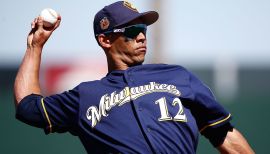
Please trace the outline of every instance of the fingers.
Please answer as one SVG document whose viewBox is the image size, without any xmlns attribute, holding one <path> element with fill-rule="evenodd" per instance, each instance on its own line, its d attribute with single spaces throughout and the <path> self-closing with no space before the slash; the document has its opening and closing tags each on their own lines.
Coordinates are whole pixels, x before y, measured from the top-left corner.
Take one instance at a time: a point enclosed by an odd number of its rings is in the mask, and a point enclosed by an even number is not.
<svg viewBox="0 0 270 154">
<path fill-rule="evenodd" d="M 31 26 L 32 30 L 31 31 L 38 29 L 41 29 L 42 31 L 43 27 L 43 21 L 42 17 L 38 16 L 38 17 L 34 19 L 31 23 Z"/>
<path fill-rule="evenodd" d="M 51 32 L 55 30 L 55 29 L 59 27 L 61 21 L 61 17 L 60 14 L 58 14 L 57 21 L 53 27 L 49 28 L 45 27 L 47 28 L 44 28 L 43 18 L 40 16 L 36 17 L 31 23 L 31 27 L 32 29 L 31 31 L 39 30 L 40 31 L 46 30 L 47 31 L 51 31 Z"/>
<path fill-rule="evenodd" d="M 28 35 L 30 36 L 31 35 L 37 30 L 37 25 L 36 27 L 37 23 L 37 18 L 35 18 L 31 23 L 31 29 Z"/>
<path fill-rule="evenodd" d="M 59 13 L 57 17 L 57 22 L 55 24 L 53 29 L 55 30 L 58 26 L 59 27 L 61 21 L 61 17 Z"/>
<path fill-rule="evenodd" d="M 37 18 L 35 18 L 34 21 L 31 22 L 31 28 L 34 29 L 35 27 Z"/>
<path fill-rule="evenodd" d="M 57 15 L 57 19 L 61 21 L 61 16 L 58 12 Z"/>
<path fill-rule="evenodd" d="M 43 40 L 47 40 L 53 32 L 60 24 L 61 20 L 61 16 L 59 14 L 57 20 L 57 21 L 54 26 L 50 27 L 44 27 L 43 18 L 40 16 L 36 17 L 31 23 L 31 30 L 29 34 L 28 35 L 28 36 L 30 39 L 34 39 L 36 43 L 37 42 L 46 42 L 44 41 L 40 41 Z M 33 41 L 28 41 L 31 42 Z"/>
<path fill-rule="evenodd" d="M 37 27 L 39 30 L 43 30 L 43 20 L 41 16 L 38 16 L 37 21 Z"/>
<path fill-rule="evenodd" d="M 37 19 L 36 17 L 31 23 L 31 27 L 32 29 L 36 29 Z"/>
</svg>

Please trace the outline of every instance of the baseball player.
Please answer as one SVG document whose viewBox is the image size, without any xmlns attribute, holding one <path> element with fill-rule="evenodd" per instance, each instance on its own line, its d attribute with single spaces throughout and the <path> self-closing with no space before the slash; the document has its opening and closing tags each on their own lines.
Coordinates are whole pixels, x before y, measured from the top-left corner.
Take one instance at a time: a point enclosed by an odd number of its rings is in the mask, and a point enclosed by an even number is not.
<svg viewBox="0 0 270 154">
<path fill-rule="evenodd" d="M 232 115 L 219 104 L 208 87 L 190 72 L 181 66 L 161 64 L 142 64 L 147 50 L 147 43 L 146 34 L 148 26 L 157 21 L 159 16 L 157 12 L 151 11 L 141 13 L 131 4 L 125 1 L 119 1 L 102 8 L 95 16 L 93 24 L 95 37 L 99 45 L 105 52 L 108 64 L 108 74 L 100 80 L 85 82 L 66 92 L 46 97 L 42 96 L 39 84 L 39 73 L 42 49 L 46 41 L 59 25 L 61 20 L 60 15 L 56 24 L 52 29 L 44 29 L 42 17 L 37 17 L 32 23 L 32 29 L 27 40 L 27 49 L 16 78 L 14 88 L 16 111 L 16 118 L 30 125 L 45 129 L 46 134 L 57 132 L 59 133 L 68 132 L 79 137 L 87 152 L 93 153 L 196 153 L 200 133 L 204 136 L 222 153 L 253 153 L 253 151 L 243 136 L 230 123 Z"/>
</svg>

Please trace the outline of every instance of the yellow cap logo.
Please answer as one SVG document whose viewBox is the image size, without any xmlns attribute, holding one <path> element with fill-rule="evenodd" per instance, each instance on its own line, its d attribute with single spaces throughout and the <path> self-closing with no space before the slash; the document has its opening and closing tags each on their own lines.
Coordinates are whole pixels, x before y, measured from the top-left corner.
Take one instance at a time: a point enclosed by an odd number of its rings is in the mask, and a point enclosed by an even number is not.
<svg viewBox="0 0 270 154">
<path fill-rule="evenodd" d="M 138 12 L 138 11 L 134 5 L 127 1 L 124 1 L 123 5 L 128 8 L 136 12 Z"/>
</svg>

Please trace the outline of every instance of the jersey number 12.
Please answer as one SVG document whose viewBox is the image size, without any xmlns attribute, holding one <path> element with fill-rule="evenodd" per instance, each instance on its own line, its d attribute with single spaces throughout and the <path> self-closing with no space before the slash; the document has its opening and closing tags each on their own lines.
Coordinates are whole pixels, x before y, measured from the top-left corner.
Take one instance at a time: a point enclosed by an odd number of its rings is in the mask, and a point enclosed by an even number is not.
<svg viewBox="0 0 270 154">
<path fill-rule="evenodd" d="M 158 120 L 161 121 L 166 121 L 170 120 L 177 121 L 186 122 L 187 120 L 186 115 L 184 113 L 183 106 L 180 99 L 179 98 L 175 98 L 172 103 L 173 106 L 176 106 L 178 104 L 179 109 L 177 113 L 174 117 L 171 117 L 168 111 L 168 109 L 166 99 L 167 98 L 163 97 L 159 99 L 155 102 L 155 104 L 159 104 L 161 116 Z"/>
</svg>

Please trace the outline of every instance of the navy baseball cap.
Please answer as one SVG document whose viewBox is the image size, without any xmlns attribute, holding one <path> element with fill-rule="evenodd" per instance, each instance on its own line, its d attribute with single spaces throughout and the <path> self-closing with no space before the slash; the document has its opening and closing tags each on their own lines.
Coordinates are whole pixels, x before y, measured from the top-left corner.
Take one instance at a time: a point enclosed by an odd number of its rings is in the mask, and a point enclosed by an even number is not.
<svg viewBox="0 0 270 154">
<path fill-rule="evenodd" d="M 143 24 L 150 25 L 157 21 L 159 16 L 157 12 L 155 11 L 149 11 L 141 13 L 130 3 L 126 1 L 118 1 L 116 2 L 111 4 L 107 6 L 106 6 L 98 12 L 95 16 L 93 25 L 94 29 L 94 33 L 96 37 L 100 34 L 104 33 L 104 32 L 113 30 L 115 28 L 120 28 L 130 22 L 136 19 L 141 19 L 143 23 Z"/>
</svg>

